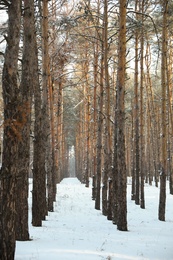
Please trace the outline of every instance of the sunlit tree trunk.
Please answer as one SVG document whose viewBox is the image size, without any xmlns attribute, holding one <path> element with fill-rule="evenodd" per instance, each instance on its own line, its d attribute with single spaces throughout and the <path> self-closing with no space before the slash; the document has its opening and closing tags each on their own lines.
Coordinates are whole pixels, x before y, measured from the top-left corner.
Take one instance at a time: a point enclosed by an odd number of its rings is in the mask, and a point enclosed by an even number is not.
<svg viewBox="0 0 173 260">
<path fill-rule="evenodd" d="M 45 160 L 45 174 L 46 174 L 42 180 L 42 185 L 44 193 L 45 193 L 46 187 L 46 175 L 50 177 L 47 178 L 51 178 L 52 172 L 52 156 L 51 143 L 50 141 L 51 137 L 49 112 L 49 95 L 48 97 L 49 89 L 49 61 L 50 63 L 48 49 L 49 51 L 48 40 L 48 14 L 49 16 L 48 7 L 48 0 L 43 0 L 42 7 L 42 86 L 43 90 L 42 99 L 42 124 L 43 130 L 42 128 L 44 151 L 43 149 Z M 47 213 L 47 202 L 43 196 L 42 205 L 43 209 L 42 214 L 42 220 L 45 220 Z"/>
<path fill-rule="evenodd" d="M 167 153 L 167 137 L 166 132 L 167 134 L 166 117 L 167 119 L 166 110 L 166 83 L 167 85 L 166 78 L 166 69 L 167 49 L 167 18 L 168 6 L 168 2 L 167 0 L 163 0 L 162 3 L 163 13 L 162 42 L 162 49 L 161 70 L 161 75 L 162 95 L 162 112 L 161 116 L 162 124 L 162 149 L 161 162 L 160 183 L 160 187 L 159 208 L 159 212 L 158 216 L 160 221 L 165 221 L 165 217 L 166 199 L 166 173 Z"/>
<path fill-rule="evenodd" d="M 22 139 L 19 146 L 19 177 L 16 184 L 17 195 L 16 200 L 16 240 L 29 240 L 28 221 L 28 182 L 30 159 L 30 123 L 31 103 L 31 99 L 33 91 L 33 66 L 34 44 L 35 31 L 34 16 L 34 0 L 24 0 L 24 9 L 23 24 L 24 32 L 23 49 L 22 66 L 21 91 L 22 104 L 21 107 L 22 113 L 22 117 L 25 121 L 22 133 Z"/>
<path fill-rule="evenodd" d="M 167 88 L 167 94 L 168 112 L 168 152 L 168 164 L 169 178 L 170 190 L 170 194 L 173 194 L 173 158 L 172 154 L 173 148 L 172 150 L 171 144 L 173 141 L 173 105 L 172 107 L 173 101 L 173 84 L 171 76 L 172 76 L 173 72 L 173 53 L 172 48 L 169 48 L 169 57 L 167 61 L 167 83 L 168 81 Z M 169 44 L 170 47 L 172 43 L 173 45 L 173 40 L 171 39 L 170 40 L 168 44 Z M 171 37 L 170 35 L 170 39 Z"/>
<path fill-rule="evenodd" d="M 154 169 L 154 171 L 155 185 L 158 186 L 158 177 L 159 165 L 160 147 L 159 142 L 160 144 L 159 128 L 159 124 L 157 119 L 158 113 L 158 109 L 154 101 L 154 96 L 152 82 L 150 72 L 150 67 L 151 61 L 149 57 L 150 57 L 150 46 L 148 41 L 147 40 L 147 45 L 145 58 L 146 72 L 146 78 L 145 76 L 146 84 L 146 91 L 148 107 L 147 115 L 149 118 L 148 123 L 150 124 L 146 127 L 148 127 L 148 131 L 150 131 L 150 139 L 151 141 L 150 146 L 151 156 L 153 159 L 151 165 L 151 170 L 149 173 L 149 183 L 152 184 L 153 176 L 152 166 Z M 150 161 L 151 163 L 151 159 L 150 157 Z"/>
<path fill-rule="evenodd" d="M 52 178 L 50 175 L 50 207 L 51 205 L 53 200 L 55 200 L 56 186 L 57 181 L 58 183 L 58 159 L 57 138 L 57 115 L 56 117 L 57 109 L 57 94 L 56 96 L 57 90 L 57 83 L 55 79 L 57 74 L 56 73 L 58 69 L 57 68 L 57 61 L 55 53 L 56 53 L 56 22 L 55 22 L 57 18 L 57 1 L 53 0 L 51 2 L 51 14 L 50 12 L 51 17 L 50 18 L 53 23 L 52 24 L 52 30 L 50 34 L 50 41 L 51 43 L 49 49 L 50 54 L 49 75 L 49 99 L 50 103 L 49 104 L 50 108 L 51 128 L 51 136 L 52 156 Z M 48 201 L 49 199 L 49 194 L 48 196 Z M 50 208 L 49 206 L 48 204 L 48 208 Z M 48 203 L 49 205 L 49 200 Z"/>
<path fill-rule="evenodd" d="M 57 87 L 57 124 L 56 129 L 57 127 L 57 143 L 56 147 L 57 151 L 58 169 L 58 182 L 60 182 L 62 177 L 62 172 L 61 157 L 61 153 L 62 137 L 61 129 L 62 119 L 62 83 L 60 78 L 60 83 L 59 81 L 56 87 Z"/>
<path fill-rule="evenodd" d="M 101 44 L 101 52 L 100 71 L 100 80 L 99 85 L 100 83 L 99 89 L 98 108 L 98 115 L 97 134 L 97 166 L 96 185 L 96 196 L 95 205 L 95 209 L 100 210 L 100 193 L 101 185 L 102 167 L 102 139 L 103 121 L 103 96 L 104 92 L 103 87 L 103 79 L 104 71 L 103 66 L 104 62 L 103 49 L 103 41 Z"/>
<path fill-rule="evenodd" d="M 93 162 L 93 168 L 92 191 L 92 199 L 95 200 L 96 194 L 96 174 L 97 164 L 96 166 L 97 158 L 96 156 L 97 148 L 96 144 L 97 136 L 96 128 L 97 124 L 97 99 L 98 79 L 98 74 L 97 76 L 98 70 L 98 42 L 96 42 L 96 44 L 94 54 L 94 97 L 93 106 L 94 112 L 93 121 L 94 126 L 93 127 Z"/>
<path fill-rule="evenodd" d="M 89 60 L 88 51 L 88 47 L 86 47 L 85 61 L 84 66 L 84 77 L 86 81 L 84 88 L 84 93 L 85 103 L 85 124 L 86 142 L 86 151 L 85 166 L 85 170 L 84 175 L 85 183 L 86 187 L 89 187 L 90 168 L 89 166 L 90 158 L 90 90 L 88 72 L 89 74 Z"/>
</svg>

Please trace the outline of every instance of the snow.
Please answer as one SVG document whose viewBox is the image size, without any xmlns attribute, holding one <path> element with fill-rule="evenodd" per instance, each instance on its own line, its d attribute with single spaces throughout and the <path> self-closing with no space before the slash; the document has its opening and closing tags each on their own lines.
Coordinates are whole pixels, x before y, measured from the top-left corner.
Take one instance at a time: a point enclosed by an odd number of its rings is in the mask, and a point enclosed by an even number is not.
<svg viewBox="0 0 173 260">
<path fill-rule="evenodd" d="M 131 186 L 130 181 L 127 187 L 128 219 L 128 232 L 122 232 L 117 230 L 116 226 L 106 219 L 100 211 L 94 209 L 94 202 L 91 198 L 91 187 L 86 189 L 85 185 L 80 183 L 77 178 L 64 178 L 61 183 L 57 185 L 57 200 L 55 203 L 55 212 L 51 212 L 47 218 L 42 227 L 33 227 L 30 224 L 30 233 L 31 241 L 23 242 L 16 241 L 16 251 L 15 260 L 100 260 L 144 260 L 148 259 L 159 260 L 173 260 L 173 196 L 167 193 L 166 221 L 162 222 L 158 220 L 158 211 L 159 189 L 154 186 L 145 185 L 145 189 L 146 209 L 142 209 L 131 200 Z M 30 193 L 29 203 L 31 211 L 31 191 Z M 28 220 L 31 222 L 31 212 Z M 31 183 L 29 188 L 32 189 Z"/>
<path fill-rule="evenodd" d="M 4 10 L 0 10 L 0 23 L 3 23 L 7 21 L 8 17 L 8 15 L 6 11 Z"/>
<path fill-rule="evenodd" d="M 7 22 L 8 16 L 6 11 L 2 10 L 0 10 L 0 52 L 4 52 L 6 45 L 6 41 L 4 39 L 5 29 L 7 26 L 3 24 L 6 22 Z M 0 60 L 2 58 L 1 54 L 0 56 Z"/>
</svg>

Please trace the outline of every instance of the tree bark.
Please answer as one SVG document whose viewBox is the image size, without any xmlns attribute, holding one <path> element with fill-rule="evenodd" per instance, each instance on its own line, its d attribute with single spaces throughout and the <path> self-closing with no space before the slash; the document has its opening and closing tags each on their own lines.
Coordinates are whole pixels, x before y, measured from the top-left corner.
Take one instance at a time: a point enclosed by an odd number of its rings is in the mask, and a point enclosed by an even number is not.
<svg viewBox="0 0 173 260">
<path fill-rule="evenodd" d="M 141 21 L 142 26 L 141 33 L 141 40 L 140 44 L 141 48 L 141 52 L 140 69 L 140 173 L 141 177 L 140 196 L 140 207 L 144 209 L 145 207 L 144 186 L 144 159 L 145 161 L 144 152 L 144 119 L 143 100 L 143 96 L 144 82 L 143 80 L 144 72 L 144 32 L 143 28 L 144 24 L 144 18 L 142 14 Z M 142 0 L 140 8 L 142 13 L 144 13 L 144 0 Z"/>
<path fill-rule="evenodd" d="M 96 183 L 96 194 L 95 205 L 95 209 L 100 210 L 100 193 L 101 185 L 102 167 L 102 138 L 103 120 L 103 64 L 104 60 L 103 53 L 103 41 L 102 44 L 102 48 L 101 46 L 102 52 L 101 56 L 100 73 L 100 78 L 99 95 L 99 99 L 98 104 L 99 108 L 98 113 L 98 118 L 97 133 L 98 131 L 97 138 L 97 164 Z"/>
<path fill-rule="evenodd" d="M 34 98 L 34 114 L 35 118 L 34 125 L 34 132 L 33 155 L 33 180 L 32 203 L 32 222 L 33 226 L 42 226 L 42 221 L 45 215 L 46 199 L 46 182 L 45 159 L 45 155 L 46 151 L 43 132 L 44 131 L 42 117 L 42 108 L 41 91 L 39 81 L 38 58 L 38 52 L 37 47 L 36 36 L 35 34 L 34 43 L 34 58 L 33 56 L 34 61 L 33 68 L 34 74 L 33 78 Z"/>
<path fill-rule="evenodd" d="M 44 152 L 45 170 L 45 176 L 42 180 L 42 185 L 45 189 L 44 193 L 46 192 L 46 174 L 47 176 L 52 174 L 52 155 L 50 139 L 50 131 L 49 110 L 48 95 L 49 87 L 48 83 L 49 73 L 49 65 L 50 59 L 49 61 L 48 44 L 48 13 L 48 0 L 43 0 L 42 11 L 42 83 L 43 92 L 42 99 L 42 140 L 44 148 Z M 42 204 L 42 220 L 45 220 L 47 213 L 47 203 L 45 199 L 45 197 L 43 197 Z"/>
<path fill-rule="evenodd" d="M 108 59 L 108 4 L 107 0 L 105 0 L 104 3 L 104 54 L 104 69 L 105 71 L 104 76 L 105 74 L 104 81 L 106 90 L 105 91 L 105 111 L 106 119 L 105 117 L 104 138 L 104 166 L 103 177 L 102 198 L 102 211 L 103 215 L 107 215 L 107 203 L 108 199 L 107 195 L 108 185 L 108 180 L 111 176 L 111 167 L 112 163 L 111 148 L 111 144 L 110 123 L 110 85 L 109 80 Z M 108 204 L 111 205 L 111 203 Z"/>
<path fill-rule="evenodd" d="M 167 125 L 166 118 L 166 83 L 166 72 L 167 42 L 167 20 L 168 2 L 167 0 L 163 0 L 162 4 L 163 10 L 163 17 L 162 38 L 162 56 L 161 67 L 162 65 L 161 74 L 162 94 L 162 112 L 161 116 L 162 122 L 162 151 L 160 175 L 160 188 L 159 207 L 159 211 L 158 215 L 160 221 L 165 221 L 165 217 L 166 199 L 166 174 L 167 154 L 167 141 L 166 137 L 167 129 L 166 123 Z"/>
<path fill-rule="evenodd" d="M 124 99 L 125 87 L 126 53 L 126 0 L 119 0 L 119 13 L 120 17 L 119 24 L 119 39 L 118 60 L 117 83 L 117 127 L 118 125 L 117 134 L 117 154 L 118 176 L 118 200 L 117 223 L 117 229 L 123 231 L 127 231 L 127 213 L 126 190 L 127 180 L 126 171 L 125 148 L 125 139 L 124 135 L 125 129 L 125 112 Z"/>
<path fill-rule="evenodd" d="M 117 109 L 117 96 L 116 94 L 116 98 L 115 103 L 116 101 L 115 108 L 115 117 L 114 134 L 114 154 L 113 161 L 112 178 L 112 201 L 113 199 L 112 208 L 112 220 L 113 224 L 117 224 L 117 220 L 118 202 L 118 149 L 117 145 L 118 131 L 118 127 L 117 116 L 118 118 Z"/>
<path fill-rule="evenodd" d="M 136 28 L 135 35 L 135 73 L 134 92 L 134 125 L 135 131 L 134 129 L 135 155 L 135 202 L 138 206 L 140 203 L 139 198 L 140 200 L 140 195 L 139 188 L 140 190 L 139 175 L 140 170 L 139 163 L 139 121 L 139 95 L 138 93 L 139 83 L 138 79 L 139 75 L 138 65 L 139 63 L 139 59 L 138 54 L 139 56 L 138 50 L 139 46 L 138 48 L 139 41 L 138 28 Z M 140 1 L 136 0 L 135 9 L 135 11 L 138 11 L 138 6 L 139 2 Z M 137 18 L 138 20 L 138 14 L 136 14 Z"/>
<path fill-rule="evenodd" d="M 19 146 L 19 177 L 16 184 L 17 195 L 16 200 L 16 239 L 22 241 L 29 240 L 28 219 L 28 178 L 29 174 L 30 154 L 30 128 L 31 120 L 30 116 L 31 110 L 31 99 L 33 91 L 33 70 L 34 40 L 35 35 L 34 12 L 34 0 L 24 0 L 24 10 L 23 23 L 24 32 L 23 49 L 22 66 L 22 70 L 21 87 L 20 85 L 22 103 L 21 107 L 22 117 L 24 121 L 24 125 L 22 133 L 22 139 Z"/>
<path fill-rule="evenodd" d="M 53 160 L 52 161 L 50 165 L 52 165 L 52 169 L 51 167 L 48 175 L 47 178 L 48 197 L 48 211 L 54 211 L 53 202 L 55 201 L 56 195 L 56 175 L 55 177 L 56 172 L 55 153 L 55 124 L 54 113 L 54 109 L 53 105 L 54 103 L 53 88 L 53 86 L 54 88 L 52 79 L 50 75 L 50 68 L 49 71 L 49 100 L 50 112 L 51 130 L 51 148 L 49 156 L 49 160 Z"/>
<path fill-rule="evenodd" d="M 20 106 L 19 91 L 17 79 L 18 67 L 18 61 L 19 45 L 20 37 L 21 15 L 21 0 L 14 0 L 9 4 L 8 9 L 8 30 L 7 45 L 5 53 L 5 57 L 3 70 L 2 81 L 3 94 L 4 108 L 4 130 L 3 143 L 2 164 L 2 168 L 0 174 L 0 227 L 1 231 L 0 236 L 0 259 L 5 260 L 13 260 L 15 252 L 15 197 L 16 179 L 18 176 L 18 147 L 21 136 L 22 126 L 20 120 Z"/>
</svg>

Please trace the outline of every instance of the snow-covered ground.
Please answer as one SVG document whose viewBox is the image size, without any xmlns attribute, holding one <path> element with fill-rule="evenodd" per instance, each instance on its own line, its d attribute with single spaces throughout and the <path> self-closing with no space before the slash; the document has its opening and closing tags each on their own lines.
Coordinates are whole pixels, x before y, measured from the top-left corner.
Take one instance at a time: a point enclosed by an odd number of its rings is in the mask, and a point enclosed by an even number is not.
<svg viewBox="0 0 173 260">
<path fill-rule="evenodd" d="M 17 242 L 15 260 L 99 260 L 137 260 L 146 259 L 173 260 L 173 196 L 168 194 L 167 195 L 166 222 L 160 222 L 158 219 L 158 209 L 159 189 L 153 186 L 146 185 L 145 189 L 146 205 L 146 209 L 141 209 L 130 199 L 131 185 L 128 183 L 128 232 L 124 232 L 118 231 L 116 227 L 101 214 L 101 211 L 94 210 L 94 202 L 91 198 L 91 188 L 87 188 L 75 178 L 67 178 L 57 185 L 57 201 L 55 204 L 55 212 L 49 213 L 47 221 L 43 221 L 43 226 L 38 228 L 30 226 L 30 234 L 32 241 L 22 242 Z M 29 201 L 31 206 L 31 197 Z M 31 215 L 29 221 L 31 223 Z"/>
<path fill-rule="evenodd" d="M 0 10 L 0 52 L 4 52 L 6 44 L 6 41 L 4 39 L 4 33 L 5 35 L 7 25 L 4 24 L 7 20 L 8 17 L 6 11 L 2 10 Z M 1 59 L 1 54 L 0 57 Z"/>
</svg>

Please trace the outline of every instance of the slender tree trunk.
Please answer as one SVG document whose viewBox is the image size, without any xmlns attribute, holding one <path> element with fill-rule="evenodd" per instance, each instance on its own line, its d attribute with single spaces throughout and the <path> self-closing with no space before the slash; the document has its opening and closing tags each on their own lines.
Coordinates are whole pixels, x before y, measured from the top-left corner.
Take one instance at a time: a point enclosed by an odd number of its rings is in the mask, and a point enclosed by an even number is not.
<svg viewBox="0 0 173 260">
<path fill-rule="evenodd" d="M 45 159 L 45 172 L 47 176 L 50 176 L 47 178 L 51 178 L 52 172 L 52 158 L 51 141 L 50 143 L 51 138 L 49 114 L 49 102 L 48 98 L 49 86 L 49 64 L 48 43 L 48 0 L 43 0 L 42 13 L 43 17 L 42 18 L 42 81 L 43 81 L 42 85 L 43 89 L 42 102 L 42 124 L 43 142 L 45 154 L 44 153 Z M 42 220 L 45 220 L 47 213 L 47 203 L 44 197 L 43 198 L 42 203 L 43 207 L 42 214 Z M 46 188 L 46 175 L 42 180 L 42 186 Z"/>
<path fill-rule="evenodd" d="M 171 79 L 171 78 L 173 71 L 173 53 L 172 48 L 170 48 L 169 53 L 169 64 L 167 60 L 167 83 L 168 81 L 167 88 L 167 93 L 168 111 L 168 150 L 168 162 L 169 180 L 170 194 L 172 194 L 173 196 L 173 158 L 172 153 L 171 144 L 173 141 L 173 108 L 172 103 L 173 95 L 172 97 L 173 87 L 173 83 Z M 172 39 L 171 38 L 169 45 L 170 43 L 170 47 L 172 43 Z"/>
<path fill-rule="evenodd" d="M 84 68 L 87 70 L 85 74 L 86 80 L 86 112 L 86 120 L 85 124 L 86 128 L 86 154 L 85 171 L 85 186 L 88 187 L 89 187 L 90 168 L 89 166 L 90 158 L 90 92 L 88 78 L 88 64 L 85 64 L 86 67 Z"/>
<path fill-rule="evenodd" d="M 127 231 L 127 213 L 126 190 L 127 180 L 126 171 L 125 148 L 125 139 L 124 135 L 125 131 L 125 112 L 124 99 L 125 87 L 126 53 L 126 4 L 127 4 L 126 0 L 120 0 L 119 3 L 120 6 L 119 9 L 120 18 L 119 23 L 119 39 L 118 60 L 117 83 L 117 123 L 118 127 L 117 136 L 117 147 L 118 151 L 117 155 L 118 175 L 118 200 L 117 223 L 117 229 L 123 231 Z"/>
<path fill-rule="evenodd" d="M 94 149 L 93 154 L 94 152 L 93 165 L 93 182 L 92 197 L 95 201 L 96 197 L 96 181 L 97 163 L 97 109 L 98 105 L 97 98 L 98 82 L 99 77 L 98 72 L 99 68 L 98 64 L 99 60 L 99 36 L 100 36 L 97 29 L 95 32 L 95 38 L 96 38 L 94 46 L 94 105 L 93 103 L 94 111 L 94 135 Z M 96 22 L 96 26 L 99 26 L 99 18 L 100 20 L 99 14 L 100 2 L 98 2 L 97 5 L 97 12 L 98 16 Z"/>
<path fill-rule="evenodd" d="M 97 138 L 97 166 L 96 185 L 96 196 L 95 205 L 95 209 L 100 210 L 100 193 L 101 185 L 102 167 L 102 138 L 103 120 L 103 64 L 104 60 L 103 53 L 103 41 L 102 44 L 102 48 L 101 46 L 102 52 L 101 56 L 100 73 L 100 80 L 99 95 L 99 99 L 98 104 L 99 108 L 98 115 L 98 128 L 97 133 L 98 131 Z"/>
<path fill-rule="evenodd" d="M 85 116 L 84 114 L 85 119 L 85 123 L 84 127 L 86 144 L 85 145 L 85 160 L 84 165 L 85 163 L 84 176 L 84 182 L 87 188 L 88 186 L 89 188 L 89 183 L 90 169 L 89 165 L 90 157 L 90 94 L 89 77 L 89 73 L 88 75 L 89 69 L 89 47 L 87 42 L 85 45 L 84 63 L 82 64 L 83 70 L 83 76 L 86 82 L 84 86 L 84 95 L 85 103 L 84 101 L 85 111 Z"/>
<path fill-rule="evenodd" d="M 156 187 L 158 186 L 158 176 L 159 166 L 158 168 L 159 163 L 160 149 L 159 142 L 160 142 L 158 125 L 159 125 L 157 121 L 157 110 L 158 110 L 154 103 L 154 94 L 153 94 L 151 78 L 149 70 L 149 66 L 150 62 L 149 58 L 150 54 L 149 49 L 149 44 L 147 41 L 146 56 L 145 58 L 146 60 L 147 73 L 146 78 L 146 90 L 148 106 L 148 113 L 149 121 L 148 119 L 149 124 L 148 126 L 150 129 L 150 138 L 152 146 L 152 152 L 151 154 L 153 158 L 155 183 Z M 149 176 L 149 180 L 150 184 L 152 184 L 153 174 L 152 175 L 150 171 Z"/>
<path fill-rule="evenodd" d="M 48 196 L 48 211 L 52 211 L 54 210 L 53 205 L 54 200 L 55 202 L 56 192 L 56 178 L 55 173 L 56 175 L 55 166 L 55 126 L 54 121 L 55 123 L 54 114 L 54 110 L 53 106 L 54 102 L 53 95 L 53 83 L 50 74 L 50 68 L 49 71 L 49 100 L 50 112 L 51 130 L 51 146 L 50 156 L 49 160 L 52 160 L 51 166 L 52 164 L 52 170 L 51 168 L 47 177 Z"/>
<path fill-rule="evenodd" d="M 61 126 L 62 122 L 62 84 L 61 79 L 58 85 L 57 96 L 58 96 L 57 99 L 57 143 L 58 159 L 58 182 L 60 182 L 62 178 L 62 173 L 61 158 L 61 154 L 62 138 L 62 134 L 61 130 L 62 130 Z"/>
<path fill-rule="evenodd" d="M 20 115 L 20 106 L 19 91 L 17 79 L 18 67 L 18 59 L 20 35 L 21 17 L 21 0 L 13 0 L 8 7 L 8 30 L 7 45 L 5 53 L 4 67 L 3 68 L 2 83 L 4 107 L 4 126 L 3 145 L 2 162 L 2 166 L 0 174 L 0 228 L 1 232 L 0 237 L 0 260 L 13 260 L 15 252 L 15 200 L 16 196 L 15 192 L 16 184 L 16 178 L 18 178 L 18 148 L 19 142 L 21 138 L 22 127 Z"/>
<path fill-rule="evenodd" d="M 93 149 L 93 171 L 92 188 L 92 199 L 95 200 L 96 196 L 96 174 L 97 164 L 96 166 L 97 159 L 96 155 L 97 149 L 96 143 L 97 137 L 96 129 L 97 123 L 96 118 L 97 120 L 97 92 L 98 84 L 97 82 L 98 78 L 97 74 L 98 68 L 98 42 L 96 42 L 96 49 L 94 55 L 94 102 L 93 106 L 94 110 L 93 122 L 94 120 L 93 139 L 93 144 L 94 142 Z"/>
<path fill-rule="evenodd" d="M 104 54 L 103 52 L 104 58 L 104 72 L 105 78 L 104 76 L 105 90 L 105 114 L 106 116 L 104 124 L 104 139 L 103 141 L 104 145 L 103 149 L 104 151 L 104 165 L 103 176 L 102 197 L 102 211 L 103 215 L 107 216 L 107 204 L 108 196 L 107 198 L 108 182 L 108 177 L 110 174 L 110 167 L 112 163 L 111 161 L 110 146 L 110 96 L 109 76 L 108 71 L 108 31 L 107 33 L 108 25 L 108 4 L 107 0 L 104 0 L 104 32 L 103 30 L 104 36 L 103 34 L 104 42 Z"/>
<path fill-rule="evenodd" d="M 44 118 L 46 120 L 47 132 L 49 135 L 47 136 L 46 145 L 45 143 L 46 149 L 46 159 L 47 185 L 48 207 L 48 211 L 54 211 L 53 204 L 53 203 L 56 199 L 56 188 L 55 169 L 55 162 L 54 149 L 55 145 L 54 128 L 54 123 L 53 104 L 53 92 L 52 94 L 53 87 L 52 78 L 51 80 L 50 64 L 48 63 L 47 80 L 47 97 L 47 115 L 48 119 Z M 49 117 L 49 111 L 50 113 L 50 120 Z M 49 58 L 48 56 L 48 61 L 49 63 Z"/>
<path fill-rule="evenodd" d="M 162 122 L 162 158 L 161 163 L 160 184 L 160 188 L 159 209 L 159 220 L 164 221 L 165 221 L 165 217 L 166 199 L 166 172 L 167 152 L 167 147 L 166 142 L 167 144 L 166 133 L 167 133 L 166 126 L 166 116 L 167 118 L 166 111 L 166 71 L 167 43 L 167 18 L 168 6 L 168 2 L 167 0 L 163 0 L 163 17 L 162 38 L 162 67 L 161 74 L 162 94 L 162 118 L 161 116 Z"/>
<path fill-rule="evenodd" d="M 45 156 L 46 150 L 45 143 L 43 137 L 44 132 L 43 134 L 44 129 L 42 126 L 43 122 L 42 121 L 42 106 L 41 91 L 39 81 L 38 58 L 38 52 L 37 47 L 36 36 L 35 34 L 34 45 L 34 63 L 33 68 L 34 74 L 33 78 L 34 98 L 34 110 L 35 116 L 34 129 L 34 133 L 33 156 L 33 180 L 32 203 L 32 222 L 33 226 L 40 226 L 42 225 L 43 215 L 43 209 L 45 213 L 46 197 L 46 185 L 45 178 L 46 180 L 45 163 Z"/>
<path fill-rule="evenodd" d="M 135 185 L 136 183 L 135 192 L 135 202 L 138 206 L 140 203 L 139 199 L 140 197 L 139 189 L 140 191 L 139 175 L 140 170 L 139 163 L 139 100 L 138 96 L 139 96 L 138 92 L 139 84 L 138 79 L 139 75 L 138 64 L 139 63 L 138 59 L 139 59 L 138 55 L 139 55 L 138 51 L 139 45 L 138 47 L 139 37 L 138 33 L 138 29 L 137 27 L 135 34 L 135 74 L 134 97 L 134 125 L 135 129 L 134 131 L 135 139 L 134 137 L 135 147 Z M 135 11 L 139 10 L 138 9 L 138 4 L 139 4 L 138 0 L 136 0 Z M 137 17 L 138 19 L 138 14 Z"/>
<path fill-rule="evenodd" d="M 144 32 L 143 28 L 144 24 L 143 20 L 144 18 L 142 14 L 141 20 L 142 19 L 141 24 L 142 22 L 141 37 L 141 44 L 140 70 L 140 168 L 141 180 L 140 199 L 140 207 L 144 209 L 145 207 L 144 188 L 144 148 L 144 119 L 143 100 L 143 96 L 144 82 L 143 78 L 144 70 L 144 64 L 143 66 L 144 60 Z M 143 0 L 140 8 L 142 13 L 144 13 L 144 0 Z"/>
<path fill-rule="evenodd" d="M 113 162 L 112 179 L 112 189 L 113 197 L 112 214 L 112 218 L 113 224 L 117 224 L 118 204 L 118 167 L 117 163 L 118 157 L 117 137 L 118 137 L 117 133 L 118 129 L 117 114 L 117 94 L 116 96 L 115 113 L 115 117 L 114 134 L 114 155 Z"/>
<path fill-rule="evenodd" d="M 108 195 L 107 210 L 107 218 L 108 220 L 112 220 L 113 218 L 112 219 L 113 214 L 112 216 L 113 208 L 113 191 L 112 182 L 112 178 L 109 178 L 108 181 Z"/>
<path fill-rule="evenodd" d="M 133 107 L 132 109 L 132 135 L 131 133 L 132 139 L 132 165 L 131 167 L 132 171 L 131 169 L 132 175 L 131 173 L 132 177 L 132 183 L 131 196 L 131 200 L 135 200 L 136 188 L 135 171 L 135 142 L 133 141 L 134 139 L 134 118 Z"/>
</svg>

